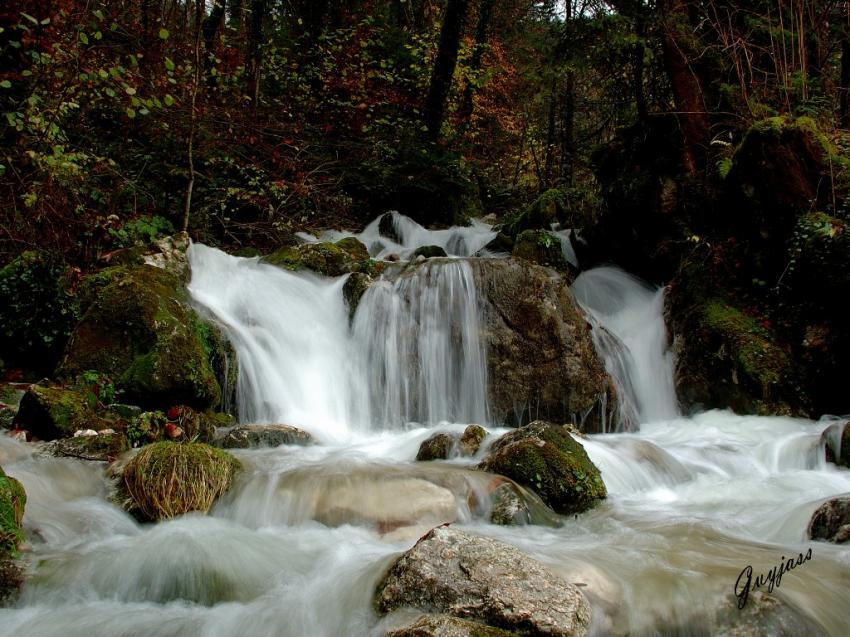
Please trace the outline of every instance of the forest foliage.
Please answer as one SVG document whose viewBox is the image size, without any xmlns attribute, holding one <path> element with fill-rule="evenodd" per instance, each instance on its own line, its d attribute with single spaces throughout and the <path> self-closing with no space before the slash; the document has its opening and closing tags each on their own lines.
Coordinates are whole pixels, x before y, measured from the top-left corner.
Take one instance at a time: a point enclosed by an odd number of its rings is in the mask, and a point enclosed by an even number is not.
<svg viewBox="0 0 850 637">
<path fill-rule="evenodd" d="M 625 126 L 675 113 L 684 139 L 682 163 L 685 169 L 724 177 L 730 168 L 729 151 L 752 123 L 770 115 L 808 115 L 837 141 L 848 120 L 848 3 L 826 0 L 732 2 L 721 0 L 573 0 L 562 2 L 519 0 L 284 0 L 8 0 L 0 11 L 0 253 L 4 264 L 25 250 L 46 250 L 84 268 L 114 251 L 186 227 L 194 238 L 216 244 L 275 246 L 301 228 L 356 225 L 392 207 L 429 222 L 450 223 L 474 214 L 510 212 L 548 188 L 560 188 L 572 208 L 594 210 L 599 192 L 591 172 L 591 153 Z"/>
</svg>

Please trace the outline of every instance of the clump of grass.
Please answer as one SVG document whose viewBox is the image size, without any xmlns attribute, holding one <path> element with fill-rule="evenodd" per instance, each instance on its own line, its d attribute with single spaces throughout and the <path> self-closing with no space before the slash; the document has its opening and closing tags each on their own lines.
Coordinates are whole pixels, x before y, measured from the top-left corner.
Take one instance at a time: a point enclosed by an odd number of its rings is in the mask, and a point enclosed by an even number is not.
<svg viewBox="0 0 850 637">
<path fill-rule="evenodd" d="M 136 511 L 144 519 L 155 521 L 172 518 L 190 511 L 208 512 L 217 498 L 230 488 L 235 474 L 241 467 L 240 463 L 229 454 L 205 444 L 197 443 L 182 444 L 170 442 L 159 442 L 144 447 L 125 469 L 123 475 L 123 485 Z"/>
</svg>

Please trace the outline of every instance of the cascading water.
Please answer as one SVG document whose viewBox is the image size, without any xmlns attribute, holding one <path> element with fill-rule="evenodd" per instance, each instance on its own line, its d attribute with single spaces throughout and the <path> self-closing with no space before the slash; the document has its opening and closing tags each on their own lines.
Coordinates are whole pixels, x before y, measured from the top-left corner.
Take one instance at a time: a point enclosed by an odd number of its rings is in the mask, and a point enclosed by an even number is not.
<svg viewBox="0 0 850 637">
<path fill-rule="evenodd" d="M 487 419 L 474 290 L 465 261 L 433 261 L 409 269 L 396 265 L 362 299 L 352 325 L 342 297 L 343 281 L 285 272 L 253 260 L 232 258 L 209 248 L 193 246 L 191 294 L 224 329 L 239 354 L 239 409 L 243 420 L 281 420 L 312 429 L 323 445 L 235 451 L 245 468 L 235 486 L 206 517 L 190 515 L 155 525 L 140 525 L 107 499 L 109 483 L 98 463 L 35 456 L 32 447 L 0 436 L 0 465 L 23 483 L 29 496 L 25 518 L 33 574 L 17 608 L 0 608 L 0 637 L 183 637 L 384 635 L 372 602 L 373 591 L 393 558 L 411 546 L 437 518 L 513 544 L 581 586 L 593 608 L 592 636 L 709 635 L 718 632 L 711 613 L 719 600 L 731 598 L 737 577 L 748 564 L 756 574 L 769 572 L 782 558 L 812 549 L 812 560 L 784 575 L 774 594 L 795 613 L 820 627 L 816 634 L 848 635 L 850 552 L 844 546 L 806 540 L 806 523 L 823 500 L 850 491 L 850 472 L 824 461 L 826 439 L 835 439 L 839 421 L 746 416 L 716 410 L 687 418 L 677 416 L 661 312 L 662 295 L 615 269 L 592 270 L 580 276 L 573 289 L 596 324 L 597 342 L 641 430 L 579 437 L 608 487 L 608 500 L 580 516 L 555 516 L 560 526 L 495 527 L 476 505 L 489 475 L 468 470 L 479 458 L 413 464 L 420 443 L 437 431 L 461 432 L 465 421 Z M 733 598 L 726 617 L 738 617 Z"/>
<path fill-rule="evenodd" d="M 631 424 L 676 418 L 679 414 L 673 380 L 673 360 L 667 346 L 667 335 L 663 317 L 663 289 L 653 290 L 637 279 L 619 269 L 611 267 L 600 267 L 580 274 L 571 287 L 573 293 L 592 320 L 594 342 L 616 386 L 620 403 L 620 420 L 621 430 Z"/>
</svg>

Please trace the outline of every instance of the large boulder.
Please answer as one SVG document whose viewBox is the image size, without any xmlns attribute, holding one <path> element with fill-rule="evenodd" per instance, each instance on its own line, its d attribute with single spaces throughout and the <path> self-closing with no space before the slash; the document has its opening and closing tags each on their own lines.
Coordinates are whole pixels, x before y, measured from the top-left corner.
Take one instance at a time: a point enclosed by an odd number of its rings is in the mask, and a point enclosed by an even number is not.
<svg viewBox="0 0 850 637">
<path fill-rule="evenodd" d="M 264 262 L 289 270 L 299 270 L 306 269 L 327 276 L 339 276 L 354 272 L 367 272 L 369 268 L 369 255 L 365 246 L 357 239 L 353 237 L 347 237 L 335 243 L 329 242 L 310 243 L 294 246 L 284 247 L 269 255 L 262 258 Z"/>
<path fill-rule="evenodd" d="M 490 403 L 495 421 L 523 424 L 534 416 L 560 422 L 570 422 L 585 414 L 589 414 L 584 426 L 592 431 L 599 427 L 597 401 L 609 391 L 609 378 L 595 351 L 588 322 L 562 278 L 554 271 L 514 259 L 470 260 L 482 306 L 482 337 L 486 346 Z"/>
<path fill-rule="evenodd" d="M 276 447 L 282 445 L 299 445 L 303 446 L 312 444 L 314 440 L 311 434 L 292 426 L 283 424 L 245 424 L 226 428 L 217 432 L 212 444 L 220 448 L 229 449 L 267 447 Z"/>
<path fill-rule="evenodd" d="M 116 386 L 124 392 L 125 399 L 147 407 L 165 407 L 176 404 L 184 404 L 201 409 L 218 405 L 222 392 L 217 379 L 222 376 L 227 355 L 223 338 L 213 326 L 203 322 L 190 306 L 188 294 L 177 276 L 161 268 L 143 265 L 134 268 L 114 267 L 87 277 L 81 289 L 81 303 L 84 313 L 72 335 L 59 371 L 61 376 L 73 378 L 88 370 L 97 370 L 116 379 Z"/>
<path fill-rule="evenodd" d="M 582 512 L 590 508 L 607 496 L 607 491 L 598 469 L 588 457 L 583 447 L 570 434 L 566 428 L 542 421 L 535 421 L 503 436 L 494 443 L 488 456 L 478 465 L 480 469 L 505 476 L 533 490 L 556 512 L 565 514 Z"/>
<path fill-rule="evenodd" d="M 387 637 L 514 637 L 516 633 L 485 625 L 478 622 L 442 614 L 440 615 L 422 615 L 405 625 L 396 627 L 387 633 Z"/>
<path fill-rule="evenodd" d="M 110 462 L 129 449 L 129 443 L 127 437 L 122 433 L 108 432 L 94 435 L 81 435 L 69 438 L 65 438 L 46 443 L 39 449 L 39 455 L 45 456 L 73 458 L 82 460 Z"/>
<path fill-rule="evenodd" d="M 18 545 L 23 541 L 22 521 L 26 502 L 26 494 L 20 482 L 14 478 L 7 476 L 0 466 L 0 562 L 16 554 Z"/>
<path fill-rule="evenodd" d="M 811 539 L 827 541 L 842 544 L 850 541 L 850 496 L 843 496 L 825 501 L 814 513 L 807 528 L 807 534 Z"/>
<path fill-rule="evenodd" d="M 225 452 L 202 443 L 189 443 L 159 442 L 144 447 L 124 468 L 121 486 L 128 496 L 125 507 L 142 519 L 156 521 L 175 517 L 191 511 L 208 512 L 217 498 L 227 491 L 241 465 L 237 460 Z"/>
<path fill-rule="evenodd" d="M 14 423 L 17 428 L 27 430 L 41 440 L 52 440 L 56 438 L 71 436 L 78 430 L 101 430 L 115 427 L 119 420 L 117 416 L 104 412 L 98 408 L 97 399 L 93 394 L 76 388 L 41 384 L 33 384 L 22 398 Z"/>
<path fill-rule="evenodd" d="M 395 562 L 377 588 L 375 603 L 380 613 L 389 613 L 405 606 L 477 621 L 521 635 L 582 636 L 587 634 L 591 616 L 590 605 L 580 590 L 517 549 L 493 539 L 481 537 L 450 527 L 439 527 L 432 530 Z"/>
</svg>

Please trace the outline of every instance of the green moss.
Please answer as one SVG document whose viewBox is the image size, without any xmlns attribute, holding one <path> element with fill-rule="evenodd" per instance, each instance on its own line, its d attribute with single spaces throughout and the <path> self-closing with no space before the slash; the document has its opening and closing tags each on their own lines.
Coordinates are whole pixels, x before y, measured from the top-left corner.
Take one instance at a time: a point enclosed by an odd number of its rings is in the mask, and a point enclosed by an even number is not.
<svg viewBox="0 0 850 637">
<path fill-rule="evenodd" d="M 560 239 L 552 233 L 544 230 L 525 230 L 518 235 L 513 249 L 513 256 L 541 265 L 567 271 L 570 267 L 563 254 Z"/>
<path fill-rule="evenodd" d="M 93 436 L 80 436 L 62 439 L 51 443 L 48 447 L 50 454 L 56 457 L 68 457 L 94 461 L 110 461 L 129 449 L 128 438 L 122 433 L 112 433 Z"/>
<path fill-rule="evenodd" d="M 564 514 L 585 511 L 607 496 L 607 491 L 598 469 L 588 457 L 583 447 L 571 437 L 565 428 L 541 421 L 536 421 L 502 437 L 494 446 L 494 452 L 479 466 L 485 470 L 503 475 L 535 491 L 556 512 Z"/>
<path fill-rule="evenodd" d="M 17 425 L 30 431 L 40 439 L 49 440 L 59 437 L 72 435 L 78 429 L 96 428 L 103 424 L 95 409 L 96 400 L 91 393 L 64 387 L 35 384 L 31 386 L 22 399 L 16 420 Z"/>
<path fill-rule="evenodd" d="M 235 474 L 241 467 L 240 462 L 225 452 L 202 443 L 188 443 L 158 442 L 143 448 L 124 470 L 123 487 L 132 500 L 131 509 L 145 519 L 156 521 L 170 518 L 192 511 L 208 512 L 217 498 L 230 488 Z"/>
<path fill-rule="evenodd" d="M 338 241 L 337 241 L 335 245 L 347 253 L 350 257 L 356 261 L 363 261 L 369 259 L 369 254 L 365 245 L 360 241 L 354 237 L 347 237 Z"/>
<path fill-rule="evenodd" d="M 72 378 L 87 370 L 96 370 L 114 377 L 128 399 L 147 405 L 189 404 L 203 409 L 218 404 L 221 393 L 210 357 L 214 348 L 209 331 L 189 305 L 188 296 L 180 280 L 174 274 L 148 265 L 130 269 L 111 269 L 90 282 L 90 286 L 98 291 L 72 336 L 60 374 Z"/>
<path fill-rule="evenodd" d="M 525 230 L 534 229 L 549 229 L 552 223 L 566 221 L 566 201 L 563 193 L 556 189 L 550 189 L 543 193 L 532 203 L 520 212 L 507 220 L 503 228 L 503 232 L 512 239 Z"/>
<path fill-rule="evenodd" d="M 745 374 L 756 381 L 762 386 L 765 397 L 769 392 L 770 386 L 780 383 L 789 369 L 790 363 L 786 354 L 775 343 L 770 331 L 754 319 L 722 301 L 715 299 L 705 305 L 703 313 L 705 326 L 718 333 L 731 349 L 730 354 Z"/>
<path fill-rule="evenodd" d="M 0 560 L 14 556 L 17 551 L 17 546 L 23 541 L 22 522 L 26 500 L 26 494 L 23 487 L 19 481 L 6 475 L 0 466 Z"/>
</svg>

